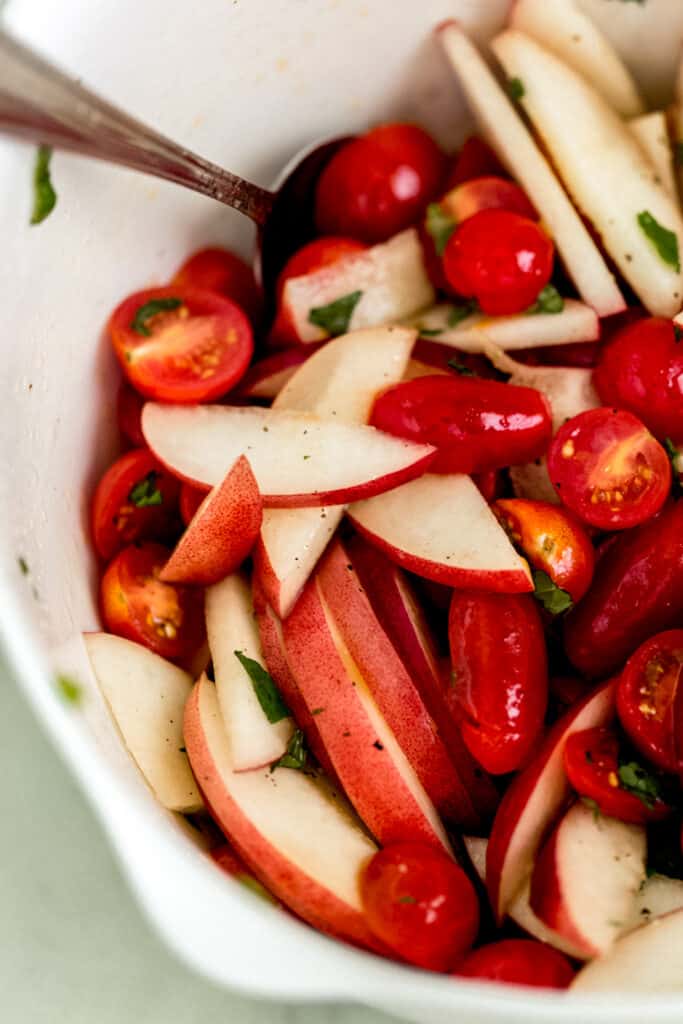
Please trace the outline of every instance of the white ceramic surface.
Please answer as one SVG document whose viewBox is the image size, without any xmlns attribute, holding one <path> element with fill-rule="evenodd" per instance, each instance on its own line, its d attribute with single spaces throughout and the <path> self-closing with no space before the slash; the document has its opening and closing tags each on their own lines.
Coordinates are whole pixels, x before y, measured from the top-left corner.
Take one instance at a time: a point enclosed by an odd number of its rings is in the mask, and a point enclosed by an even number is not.
<svg viewBox="0 0 683 1024">
<path fill-rule="evenodd" d="M 4 244 L 0 280 L 0 632 L 31 704 L 82 784 L 107 830 L 141 903 L 170 946 L 202 973 L 233 988 L 278 999 L 363 1001 L 417 1021 L 489 1024 L 497 1021 L 679 1021 L 683 999 L 584 1001 L 460 983 L 402 968 L 330 941 L 271 908 L 225 878 L 201 855 L 178 821 L 158 807 L 126 754 L 87 671 L 77 639 L 79 631 L 95 626 L 94 567 L 87 538 L 87 501 L 93 482 L 115 449 L 114 402 L 118 374 L 100 330 L 108 312 L 125 293 L 163 279 L 195 245 L 224 241 L 248 249 L 251 232 L 236 216 L 205 199 L 129 173 L 57 154 L 52 165 L 60 202 L 48 222 L 29 229 L 31 150 L 2 142 L 0 149 L 0 235 Z M 460 97 L 428 31 L 440 18 L 457 15 L 484 37 L 499 25 L 508 3 L 500 0 L 206 0 L 11 0 L 4 11 L 12 29 L 111 98 L 216 161 L 266 184 L 297 148 L 320 135 L 358 129 L 378 119 L 396 116 L 421 120 L 445 144 L 454 145 L 466 128 Z M 645 6 L 613 0 L 583 0 L 612 34 L 655 97 L 671 81 L 681 37 L 683 6 L 678 0 L 649 0 Z M 55 668 L 72 672 L 88 690 L 82 709 L 63 705 L 52 682 Z"/>
</svg>

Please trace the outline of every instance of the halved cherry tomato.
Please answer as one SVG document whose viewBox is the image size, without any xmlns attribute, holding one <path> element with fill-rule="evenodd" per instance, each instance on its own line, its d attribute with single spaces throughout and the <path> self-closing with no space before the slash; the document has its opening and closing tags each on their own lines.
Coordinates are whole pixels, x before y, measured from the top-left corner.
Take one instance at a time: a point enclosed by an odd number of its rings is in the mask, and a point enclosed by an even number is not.
<svg viewBox="0 0 683 1024">
<path fill-rule="evenodd" d="M 448 628 L 452 667 L 452 684 L 447 696 L 449 704 L 462 721 L 462 737 L 471 753 L 484 768 L 493 774 L 504 774 L 518 769 L 525 764 L 542 731 L 548 696 L 546 648 L 540 614 L 536 603 L 531 596 L 455 591 L 451 600 Z"/>
<path fill-rule="evenodd" d="M 170 550 L 155 542 L 126 547 L 117 554 L 108 567 L 101 581 L 101 600 L 102 616 L 106 627 L 110 632 L 141 644 L 163 657 L 175 661 L 188 658 L 200 648 L 204 637 L 204 613 L 202 592 L 188 587 L 160 582 L 159 573 L 171 554 Z"/>
<path fill-rule="evenodd" d="M 207 495 L 208 490 L 183 481 L 180 486 L 179 509 L 182 522 L 187 527 Z"/>
<path fill-rule="evenodd" d="M 660 510 L 670 492 L 672 475 L 671 464 L 667 453 L 646 428 L 644 424 L 629 412 L 602 407 L 578 414 L 562 425 L 555 435 L 548 452 L 548 468 L 551 480 L 562 501 L 585 522 L 601 529 L 614 530 L 636 526 L 650 518 Z"/>
<path fill-rule="evenodd" d="M 544 453 L 552 432 L 550 409 L 544 396 L 535 389 L 469 377 L 437 375 L 422 377 L 390 387 L 377 398 L 371 413 L 370 424 L 389 433 L 436 446 L 439 450 L 429 471 L 440 473 L 474 473 L 530 461 Z"/>
<path fill-rule="evenodd" d="M 665 771 L 678 772 L 681 760 L 681 741 L 683 737 L 682 711 L 683 687 L 679 687 L 683 677 L 683 629 L 677 629 L 660 633 L 643 643 L 629 659 L 621 675 L 617 689 L 617 711 L 622 725 L 635 746 L 650 760 Z"/>
<path fill-rule="evenodd" d="M 174 541 L 180 530 L 178 511 L 179 481 L 160 464 L 147 448 L 129 451 L 114 462 L 102 476 L 94 494 L 91 514 L 93 541 L 99 557 L 108 561 L 121 549 L 135 541 L 148 539 Z"/>
<path fill-rule="evenodd" d="M 683 500 L 667 505 L 661 514 L 640 527 L 614 537 L 600 557 L 593 583 L 581 603 L 568 615 L 564 625 L 565 650 L 572 663 L 584 674 L 591 677 L 604 676 L 620 668 L 637 646 L 659 630 L 674 627 L 683 621 Z"/>
<path fill-rule="evenodd" d="M 455 223 L 460 223 L 483 209 L 500 209 L 512 211 L 532 220 L 538 220 L 538 213 L 521 187 L 508 179 L 490 175 L 475 178 L 458 185 L 446 193 L 439 202 L 442 209 L 453 217 Z"/>
<path fill-rule="evenodd" d="M 653 317 L 635 322 L 625 328 L 605 347 L 600 362 L 593 375 L 595 385 L 603 403 L 627 410 L 639 417 L 659 440 L 669 437 L 674 441 L 683 442 L 683 331 L 670 320 L 659 317 Z"/>
<path fill-rule="evenodd" d="M 465 141 L 453 160 L 452 165 L 447 174 L 444 190 L 447 191 L 468 180 L 487 175 L 506 176 L 507 172 L 492 149 L 481 139 L 477 136 L 470 136 Z"/>
<path fill-rule="evenodd" d="M 524 939 L 505 939 L 483 946 L 469 954 L 458 966 L 454 974 L 459 976 L 504 983 L 546 988 L 565 989 L 571 982 L 575 973 L 567 957 L 550 946 L 537 941 Z"/>
<path fill-rule="evenodd" d="M 403 842 L 390 845 L 375 854 L 361 874 L 360 888 L 364 914 L 369 927 L 391 950 L 404 960 L 433 971 L 446 971 L 452 968 L 462 954 L 470 948 L 476 936 L 479 922 L 479 908 L 475 889 L 465 873 L 448 855 L 425 844 Z"/>
<path fill-rule="evenodd" d="M 424 130 L 413 124 L 384 124 L 345 144 L 332 158 L 323 171 L 317 185 L 315 214 L 318 230 L 323 234 L 348 236 L 371 244 L 383 241 L 415 223 L 428 202 L 438 194 L 445 170 L 445 155 Z"/>
<path fill-rule="evenodd" d="M 522 312 L 533 305 L 542 289 L 548 284 L 553 270 L 554 243 L 534 221 L 508 210 L 486 209 L 475 214 L 457 226 L 447 243 L 443 255 L 444 269 L 449 286 L 459 295 L 476 299 L 483 312 L 490 315 L 502 315 Z"/>
<path fill-rule="evenodd" d="M 612 729 L 604 727 L 584 730 L 571 734 L 566 743 L 564 753 L 565 770 L 570 783 L 578 794 L 595 802 L 602 813 L 628 823 L 639 824 L 662 820 L 672 812 L 672 808 L 661 799 L 657 791 L 657 779 L 644 768 L 630 759 L 622 765 L 620 761 L 620 746 L 618 737 Z M 638 786 L 637 782 L 651 779 L 654 783 L 652 795 L 644 785 Z"/>
<path fill-rule="evenodd" d="M 124 438 L 136 447 L 145 447 L 146 443 L 141 424 L 142 409 L 144 405 L 144 399 L 131 387 L 124 380 L 120 387 L 117 400 L 117 418 L 119 429 Z"/>
<path fill-rule="evenodd" d="M 116 355 L 129 382 L 144 396 L 162 401 L 193 404 L 219 397 L 237 384 L 248 367 L 253 351 L 253 337 L 249 322 L 241 309 L 230 300 L 212 292 L 170 286 L 135 293 L 123 301 L 112 314 L 109 323 L 109 332 Z"/>
<path fill-rule="evenodd" d="M 206 290 L 218 293 L 235 302 L 255 324 L 260 317 L 263 300 L 262 291 L 256 281 L 252 270 L 247 263 L 231 251 L 222 248 L 212 247 L 199 250 L 190 256 L 177 271 L 170 284 L 184 288 Z"/>
<path fill-rule="evenodd" d="M 493 504 L 492 509 L 515 545 L 519 546 L 533 568 L 545 572 L 556 586 L 568 592 L 573 602 L 579 601 L 587 591 L 593 576 L 595 556 L 591 541 L 583 526 L 565 509 L 546 502 L 522 499 L 500 499 Z"/>
</svg>

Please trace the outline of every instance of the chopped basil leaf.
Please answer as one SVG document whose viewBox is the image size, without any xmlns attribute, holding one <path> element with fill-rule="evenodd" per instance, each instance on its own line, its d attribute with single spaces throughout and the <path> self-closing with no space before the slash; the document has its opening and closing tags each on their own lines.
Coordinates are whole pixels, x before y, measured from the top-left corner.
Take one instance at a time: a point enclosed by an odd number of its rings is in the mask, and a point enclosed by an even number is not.
<svg viewBox="0 0 683 1024">
<path fill-rule="evenodd" d="M 20 571 L 25 576 L 29 574 L 29 568 L 28 564 L 26 560 L 23 556 L 19 556 L 17 560 Z"/>
<path fill-rule="evenodd" d="M 674 161 L 677 166 L 683 166 L 683 142 L 679 141 L 674 143 L 673 149 L 674 157 Z"/>
<path fill-rule="evenodd" d="M 442 328 L 432 329 L 420 327 L 418 329 L 421 336 L 426 338 L 430 337 L 434 337 L 442 334 L 444 329 Z"/>
<path fill-rule="evenodd" d="M 593 814 L 593 818 L 595 822 L 599 821 L 601 816 L 601 812 L 600 808 L 598 804 L 594 799 L 587 797 L 581 797 L 580 799 L 585 806 L 592 810 Z"/>
<path fill-rule="evenodd" d="M 348 332 L 353 313 L 363 293 L 361 290 L 356 290 L 324 306 L 312 308 L 309 312 L 308 321 L 325 330 L 333 337 L 342 335 Z"/>
<path fill-rule="evenodd" d="M 658 779 L 635 761 L 619 764 L 618 775 L 622 788 L 642 801 L 647 808 L 652 808 L 660 795 L 660 784 Z"/>
<path fill-rule="evenodd" d="M 147 321 L 159 313 L 174 310 L 178 308 L 183 304 L 181 298 L 169 297 L 152 300 L 142 305 L 137 311 L 134 318 L 130 325 L 132 330 L 141 335 L 148 337 L 152 334 L 147 324 Z"/>
<path fill-rule="evenodd" d="M 549 612 L 553 615 L 562 614 L 573 607 L 573 602 L 568 592 L 555 584 L 547 573 L 542 570 L 533 570 L 534 596 L 543 606 Z"/>
<path fill-rule="evenodd" d="M 398 898 L 397 902 L 400 904 L 416 904 L 417 900 L 412 896 L 406 895 Z"/>
<path fill-rule="evenodd" d="M 477 375 L 474 371 L 461 362 L 456 358 L 448 360 L 447 365 L 459 375 L 467 377 L 476 377 Z"/>
<path fill-rule="evenodd" d="M 269 723 L 274 724 L 288 717 L 291 713 L 283 700 L 271 676 L 258 662 L 239 651 L 235 650 L 235 655 L 251 680 L 255 694 L 264 713 Z"/>
<path fill-rule="evenodd" d="M 304 735 L 301 729 L 296 729 L 289 742 L 286 753 L 276 762 L 272 765 L 271 770 L 272 771 L 279 767 L 283 767 L 293 769 L 300 770 L 306 767 L 307 761 L 307 752 L 304 741 Z"/>
<path fill-rule="evenodd" d="M 447 324 L 450 327 L 455 327 L 464 320 L 478 311 L 478 307 L 476 301 L 472 300 L 459 306 L 454 306 L 448 315 Z"/>
<path fill-rule="evenodd" d="M 683 453 L 677 447 L 669 437 L 664 439 L 663 445 L 671 461 L 673 473 L 673 493 L 675 497 L 679 497 L 683 496 Z"/>
<path fill-rule="evenodd" d="M 540 313 L 555 314 L 562 312 L 564 308 L 564 300 L 557 290 L 552 284 L 547 284 L 540 292 L 535 303 L 526 311 L 530 314 L 536 314 Z"/>
<path fill-rule="evenodd" d="M 82 689 L 80 684 L 67 675 L 61 674 L 56 677 L 56 685 L 59 692 L 63 699 L 69 703 L 75 705 L 81 704 L 82 696 Z"/>
<path fill-rule="evenodd" d="M 448 242 L 456 227 L 456 223 L 452 216 L 445 211 L 438 202 L 432 202 L 427 208 L 425 223 L 425 227 L 433 242 L 437 255 L 442 256 Z"/>
<path fill-rule="evenodd" d="M 521 79 L 517 77 L 513 77 L 507 81 L 507 88 L 509 96 L 515 101 L 519 101 L 525 94 L 525 88 Z"/>
<path fill-rule="evenodd" d="M 638 224 L 645 235 L 654 246 L 663 262 L 672 267 L 678 272 L 680 268 L 679 247 L 676 234 L 658 223 L 649 211 L 642 211 L 637 216 Z"/>
<path fill-rule="evenodd" d="M 57 200 L 57 195 L 52 184 L 50 173 L 50 162 L 52 154 L 52 147 L 42 145 L 38 148 L 35 161 L 33 178 L 34 198 L 30 224 L 35 225 L 45 220 L 55 207 Z"/>
<path fill-rule="evenodd" d="M 156 484 L 159 474 L 154 471 L 150 471 L 146 477 L 136 483 L 129 493 L 128 497 L 129 501 L 137 507 L 142 508 L 161 505 L 163 502 L 162 494 Z"/>
<path fill-rule="evenodd" d="M 683 338 L 683 328 L 674 322 L 673 326 L 675 343 L 679 343 Z"/>
</svg>

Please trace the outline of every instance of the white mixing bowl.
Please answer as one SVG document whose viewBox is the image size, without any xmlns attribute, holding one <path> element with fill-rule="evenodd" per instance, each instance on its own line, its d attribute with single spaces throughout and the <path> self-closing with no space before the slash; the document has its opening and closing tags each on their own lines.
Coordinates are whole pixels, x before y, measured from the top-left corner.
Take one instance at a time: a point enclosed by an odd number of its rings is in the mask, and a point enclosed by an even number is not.
<svg viewBox="0 0 683 1024">
<path fill-rule="evenodd" d="M 118 373 L 101 328 L 111 308 L 128 292 L 164 280 L 194 246 L 223 242 L 248 251 L 252 231 L 237 215 L 182 189 L 92 162 L 56 154 L 52 165 L 60 203 L 42 226 L 28 227 L 32 149 L 0 142 L 0 236 L 4 247 L 0 275 L 0 631 L 20 684 L 99 814 L 140 901 L 163 937 L 186 961 L 219 983 L 274 1000 L 360 1000 L 415 1021 L 519 1022 L 680 1021 L 683 997 L 595 1001 L 461 982 L 401 967 L 331 941 L 255 898 L 221 874 L 197 849 L 181 824 L 157 805 L 123 748 L 84 663 L 76 637 L 96 625 L 95 570 L 88 537 L 87 506 L 93 483 L 116 449 L 114 406 Z M 319 136 L 361 129 L 378 119 L 419 119 L 445 145 L 454 146 L 467 128 L 462 99 L 429 31 L 440 19 L 457 15 L 483 39 L 501 25 L 508 3 L 500 0 L 200 0 L 11 0 L 3 10 L 10 28 L 116 102 L 214 161 L 267 184 L 297 148 Z M 645 4 L 585 0 L 654 97 L 672 83 L 683 23 L 683 4 L 674 0 L 650 0 Z M 56 668 L 70 672 L 86 685 L 86 701 L 76 709 L 62 703 L 52 682 Z"/>
</svg>

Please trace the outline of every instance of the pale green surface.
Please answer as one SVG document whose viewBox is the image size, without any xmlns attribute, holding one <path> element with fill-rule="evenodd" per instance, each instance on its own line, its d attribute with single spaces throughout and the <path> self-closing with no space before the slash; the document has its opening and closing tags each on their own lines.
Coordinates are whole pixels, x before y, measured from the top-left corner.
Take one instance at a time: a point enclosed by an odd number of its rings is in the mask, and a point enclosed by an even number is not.
<svg viewBox="0 0 683 1024">
<path fill-rule="evenodd" d="M 0 657 L 0 770 L 3 779 L 0 836 L 0 986 L 4 1024 L 244 1024 L 391 1024 L 389 1018 L 361 1008 L 283 1007 L 250 1001 L 219 989 L 190 973 L 163 948 L 136 907 L 87 804 L 37 725 Z"/>
</svg>

